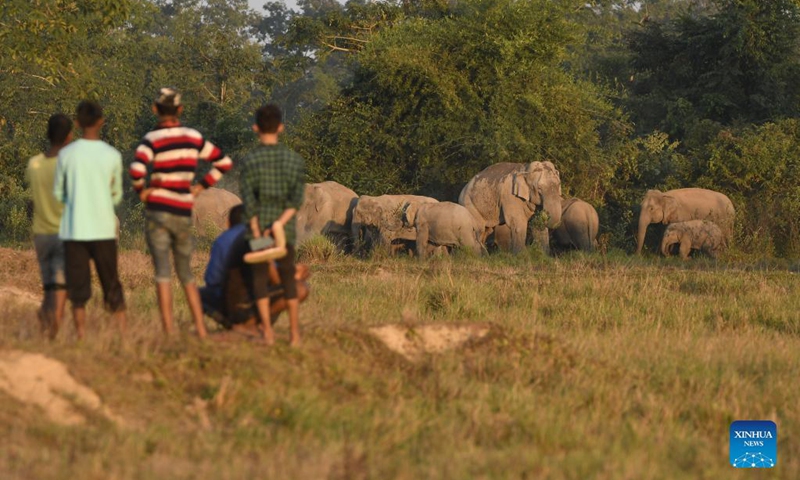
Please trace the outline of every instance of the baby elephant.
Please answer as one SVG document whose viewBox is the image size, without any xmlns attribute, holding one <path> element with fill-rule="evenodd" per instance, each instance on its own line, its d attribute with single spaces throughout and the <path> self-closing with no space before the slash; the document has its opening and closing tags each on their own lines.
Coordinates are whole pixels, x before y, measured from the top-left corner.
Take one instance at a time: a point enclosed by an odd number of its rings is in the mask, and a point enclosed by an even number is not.
<svg viewBox="0 0 800 480">
<path fill-rule="evenodd" d="M 425 258 L 441 247 L 463 247 L 479 255 L 482 250 L 479 241 L 483 228 L 465 207 L 451 202 L 441 202 L 424 204 L 406 203 L 402 211 L 402 221 L 405 226 L 414 226 L 416 233 L 416 245 L 417 255 L 421 258 Z"/>
<path fill-rule="evenodd" d="M 673 223 L 668 226 L 664 234 L 661 245 L 661 250 L 664 256 L 670 256 L 672 248 L 675 244 L 680 244 L 680 257 L 685 260 L 688 259 L 691 249 L 700 250 L 715 259 L 726 246 L 726 241 L 721 229 L 715 223 L 705 220 L 691 220 L 683 222 Z"/>
</svg>

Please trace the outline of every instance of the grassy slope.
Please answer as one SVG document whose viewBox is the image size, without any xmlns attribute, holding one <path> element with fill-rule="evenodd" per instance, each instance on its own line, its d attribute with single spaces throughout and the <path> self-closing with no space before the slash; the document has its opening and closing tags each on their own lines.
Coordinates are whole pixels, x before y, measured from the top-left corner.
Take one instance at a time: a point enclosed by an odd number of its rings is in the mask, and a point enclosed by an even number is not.
<svg viewBox="0 0 800 480">
<path fill-rule="evenodd" d="M 314 266 L 313 295 L 303 310 L 306 343 L 300 351 L 286 348 L 285 319 L 280 324 L 281 345 L 270 350 L 255 344 L 199 344 L 191 336 L 170 344 L 161 340 L 151 291 L 149 258 L 129 251 L 123 257 L 123 280 L 129 291 L 132 331 L 130 346 L 123 348 L 95 305 L 89 339 L 79 346 L 71 340 L 71 329 L 52 345 L 35 338 L 33 311 L 14 305 L 1 306 L 0 347 L 42 352 L 66 362 L 76 377 L 96 390 L 113 410 L 130 421 L 131 429 L 117 429 L 97 417 L 81 428 L 57 427 L 46 422 L 35 409 L 0 393 L 0 427 L 4 432 L 0 469 L 3 478 L 259 478 L 659 478 L 800 478 L 799 410 L 800 386 L 800 284 L 792 272 L 736 269 L 708 263 L 575 256 L 556 260 L 506 257 L 441 259 L 424 264 L 404 259 L 373 260 L 338 259 Z M 367 326 L 391 322 L 489 323 L 494 329 L 488 340 L 413 365 L 386 350 L 364 333 Z M 775 419 L 779 429 L 779 467 L 770 471 L 737 471 L 728 466 L 727 429 L 734 419 Z M 32 252 L 1 251 L 0 282 L 36 291 L 38 279 Z M 205 400 L 208 423 L 191 405 Z M 178 306 L 185 333 L 189 330 L 185 307 Z"/>
</svg>

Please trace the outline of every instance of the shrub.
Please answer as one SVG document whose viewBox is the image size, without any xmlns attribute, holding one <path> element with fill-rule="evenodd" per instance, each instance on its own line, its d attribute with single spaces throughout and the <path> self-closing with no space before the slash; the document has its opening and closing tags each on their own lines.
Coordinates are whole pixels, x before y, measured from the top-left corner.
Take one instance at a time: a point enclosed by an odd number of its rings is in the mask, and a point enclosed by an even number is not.
<svg viewBox="0 0 800 480">
<path fill-rule="evenodd" d="M 24 242 L 32 236 L 32 208 L 30 192 L 24 189 L 21 184 L 9 176 L 0 176 L 0 240 L 4 243 L 11 243 Z"/>
<path fill-rule="evenodd" d="M 310 263 L 317 263 L 326 262 L 340 255 L 336 246 L 329 238 L 322 235 L 314 235 L 298 246 L 297 253 L 297 257 L 298 261 Z"/>
</svg>

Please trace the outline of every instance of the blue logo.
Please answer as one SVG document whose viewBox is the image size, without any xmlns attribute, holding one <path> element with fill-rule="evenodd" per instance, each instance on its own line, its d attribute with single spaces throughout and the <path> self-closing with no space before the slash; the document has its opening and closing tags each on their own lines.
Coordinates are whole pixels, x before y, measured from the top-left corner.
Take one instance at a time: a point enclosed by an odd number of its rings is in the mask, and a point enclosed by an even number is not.
<svg viewBox="0 0 800 480">
<path fill-rule="evenodd" d="M 773 468 L 777 463 L 777 427 L 774 422 L 765 420 L 753 421 L 740 420 L 732 423 L 730 427 L 730 464 L 736 468 Z"/>
</svg>

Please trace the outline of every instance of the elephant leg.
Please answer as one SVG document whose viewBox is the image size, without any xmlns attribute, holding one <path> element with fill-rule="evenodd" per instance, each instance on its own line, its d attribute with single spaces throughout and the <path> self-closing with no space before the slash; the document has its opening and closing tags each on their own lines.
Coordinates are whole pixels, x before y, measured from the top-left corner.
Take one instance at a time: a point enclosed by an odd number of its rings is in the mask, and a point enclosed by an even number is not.
<svg viewBox="0 0 800 480">
<path fill-rule="evenodd" d="M 416 243 L 417 255 L 422 259 L 426 258 L 429 250 L 429 244 L 428 246 L 429 236 L 429 228 L 424 225 L 417 228 L 417 234 Z"/>
<path fill-rule="evenodd" d="M 684 238 L 681 239 L 680 246 L 680 257 L 684 260 L 688 260 L 692 244 L 691 239 Z"/>
<path fill-rule="evenodd" d="M 582 225 L 569 232 L 574 246 L 580 250 L 586 252 L 594 252 L 594 243 L 589 232 L 589 228 L 584 225 Z"/>
<path fill-rule="evenodd" d="M 521 222 L 514 224 L 507 224 L 510 229 L 511 245 L 511 249 L 512 253 L 516 254 L 524 250 L 527 234 L 527 223 L 522 223 Z"/>
<path fill-rule="evenodd" d="M 479 242 L 483 245 L 485 245 L 489 236 L 494 232 L 494 229 L 487 227 L 486 226 L 483 230 L 479 239 Z"/>
</svg>

